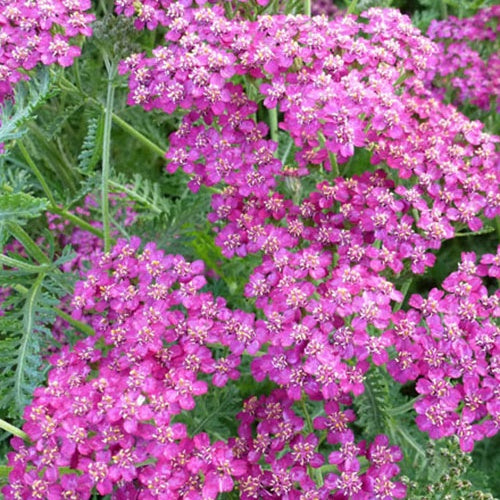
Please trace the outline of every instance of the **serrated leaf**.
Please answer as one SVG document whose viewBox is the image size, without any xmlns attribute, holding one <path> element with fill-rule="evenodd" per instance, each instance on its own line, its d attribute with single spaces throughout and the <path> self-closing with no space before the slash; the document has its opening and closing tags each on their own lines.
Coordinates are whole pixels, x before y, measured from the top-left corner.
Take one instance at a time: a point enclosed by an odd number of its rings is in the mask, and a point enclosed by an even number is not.
<svg viewBox="0 0 500 500">
<path fill-rule="evenodd" d="M 25 193 L 4 193 L 0 195 L 0 223 L 3 221 L 23 221 L 23 220 L 37 217 L 47 209 L 48 204 L 48 200 L 44 198 L 35 197 Z"/>
<path fill-rule="evenodd" d="M 99 117 L 91 117 L 87 123 L 87 133 L 84 139 L 81 150 L 78 156 L 79 163 L 78 167 L 81 172 L 87 175 L 91 174 L 99 161 L 102 153 L 102 143 L 104 127 L 104 115 L 102 112 Z"/>
<path fill-rule="evenodd" d="M 14 391 L 15 403 L 19 410 L 23 408 L 27 401 L 24 389 L 25 385 L 26 373 L 29 369 L 31 364 L 30 351 L 33 347 L 38 347 L 38 343 L 34 334 L 34 330 L 36 323 L 36 319 L 37 305 L 42 288 L 43 281 L 45 274 L 40 274 L 29 291 L 26 300 L 23 312 L 23 328 L 18 351 L 14 382 Z M 31 368 L 37 369 L 37 366 L 31 365 Z"/>
<path fill-rule="evenodd" d="M 20 137 L 24 134 L 23 125 L 34 118 L 37 109 L 56 93 L 52 87 L 52 81 L 49 70 L 45 67 L 42 67 L 37 70 L 37 74 L 31 80 L 19 82 L 16 87 L 14 100 L 5 102 L 1 111 L 0 120 L 0 143 L 6 143 Z"/>
<path fill-rule="evenodd" d="M 146 209 L 154 216 L 165 215 L 170 213 L 171 205 L 167 197 L 164 196 L 160 188 L 159 184 L 141 176 L 140 174 L 135 174 L 132 180 L 127 180 L 124 175 L 120 175 L 114 180 L 110 180 L 109 183 L 111 191 L 120 192 L 126 194 L 129 199 L 135 201 L 137 209 Z"/>
</svg>

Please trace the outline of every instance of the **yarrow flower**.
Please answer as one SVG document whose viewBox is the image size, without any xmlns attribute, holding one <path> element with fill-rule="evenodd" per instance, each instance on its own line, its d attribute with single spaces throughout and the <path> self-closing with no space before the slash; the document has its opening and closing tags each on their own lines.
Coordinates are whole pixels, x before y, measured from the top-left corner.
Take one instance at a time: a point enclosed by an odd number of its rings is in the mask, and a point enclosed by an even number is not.
<svg viewBox="0 0 500 500">
<path fill-rule="evenodd" d="M 39 2 L 33 2 L 29 0 L 0 0 L 0 7 L 0 77 L 0 105 L 4 102 L 5 98 L 11 95 L 14 86 L 19 80 L 27 78 L 25 72 L 31 70 L 40 62 L 47 65 L 56 63 L 63 67 L 71 65 L 75 57 L 80 56 L 80 46 L 71 43 L 73 38 L 79 35 L 90 36 L 92 32 L 90 25 L 94 18 L 93 14 L 86 13 L 91 7 L 91 0 L 55 0 Z"/>
<path fill-rule="evenodd" d="M 456 95 L 455 99 L 458 104 L 463 104 L 467 102 L 486 110 L 496 103 L 496 110 L 500 111 L 500 59 L 494 45 L 498 40 L 498 26 L 500 22 L 500 7 L 496 5 L 480 10 L 473 16 L 460 19 L 453 16 L 441 21 L 433 20 L 430 24 L 427 34 L 432 40 L 436 41 L 439 48 L 438 62 L 428 76 L 437 95 L 443 95 L 447 88 L 452 88 Z M 482 42 L 482 54 L 474 45 L 478 40 Z"/>
<path fill-rule="evenodd" d="M 319 452 L 320 444 L 317 436 L 311 428 L 306 433 L 304 419 L 297 414 L 284 390 L 275 390 L 268 396 L 254 397 L 244 403 L 244 410 L 237 416 L 241 422 L 238 433 L 239 437 L 233 441 L 233 453 L 252 464 L 240 479 L 241 499 L 253 499 L 271 495 L 281 498 L 337 498 L 352 497 L 369 500 L 375 494 L 385 498 L 404 498 L 407 489 L 394 479 L 400 469 L 395 463 L 403 458 L 398 446 L 389 446 L 388 438 L 379 434 L 371 445 L 364 442 L 355 443 L 353 434 L 346 425 L 355 418 L 351 410 L 342 411 L 337 403 L 326 403 L 327 417 L 320 417 L 314 421 L 314 430 L 331 429 L 344 429 L 341 438 L 327 441 L 340 444 L 339 450 L 329 453 L 328 463 L 336 467 L 338 474 L 326 474 L 323 487 L 314 483 L 314 469 L 318 470 L 326 461 L 325 456 Z M 361 460 L 368 460 L 369 466 L 365 472 L 361 472 Z M 308 474 L 308 468 L 313 468 L 312 477 Z"/>
<path fill-rule="evenodd" d="M 498 384 L 498 371 L 497 367 L 499 328 L 495 321 L 500 315 L 500 291 L 490 295 L 482 280 L 494 268 L 486 265 L 477 266 L 475 253 L 464 253 L 458 270 L 446 278 L 443 283 L 443 291 L 432 289 L 426 299 L 416 294 L 410 298 L 408 311 L 399 311 L 393 315 L 394 329 L 388 331 L 397 354 L 387 365 L 389 373 L 401 383 L 416 379 L 416 389 L 420 396 L 415 406 L 418 415 L 416 421 L 420 429 L 427 432 L 434 439 L 455 435 L 459 437 L 461 450 L 471 452 L 475 442 L 498 432 L 498 414 L 493 410 L 498 404 L 498 394 L 495 388 Z M 484 263 L 492 263 L 500 257 L 498 251 L 496 255 L 487 254 L 480 259 Z"/>
<path fill-rule="evenodd" d="M 93 487 L 102 495 L 113 493 L 118 498 L 134 483 L 134 490 L 148 492 L 150 498 L 180 497 L 190 491 L 206 498 L 215 498 L 219 493 L 233 489 L 233 480 L 244 473 L 247 465 L 234 457 L 228 445 L 222 442 L 211 443 L 204 433 L 189 438 L 184 424 L 174 422 L 174 417 L 195 407 L 195 398 L 207 392 L 209 384 L 199 378 L 200 374 L 211 375 L 220 387 L 228 381 L 219 374 L 225 373 L 223 357 L 217 360 L 210 346 L 230 345 L 225 326 L 228 322 L 239 323 L 238 317 L 225 307 L 224 301 L 200 290 L 206 282 L 201 261 L 190 263 L 179 256 L 166 255 L 153 244 L 147 244 L 142 252 L 138 252 L 140 241 L 133 237 L 130 243 L 120 240 L 110 253 L 100 255 L 84 281 L 78 283 L 72 300 L 73 316 L 86 321 L 95 328 L 95 335 L 77 342 L 73 348 L 66 346 L 52 357 L 47 387 L 35 390 L 33 403 L 26 408 L 24 429 L 34 446 L 25 445 L 13 440 L 14 452 L 8 456 L 13 468 L 9 485 L 4 490 L 5 498 L 64 498 L 70 494 L 89 499 Z M 240 355 L 232 355 L 230 377 L 235 378 Z M 79 475 L 77 481 L 57 471 L 66 466 Z M 245 322 L 251 327 L 251 317 L 246 317 Z"/>
</svg>

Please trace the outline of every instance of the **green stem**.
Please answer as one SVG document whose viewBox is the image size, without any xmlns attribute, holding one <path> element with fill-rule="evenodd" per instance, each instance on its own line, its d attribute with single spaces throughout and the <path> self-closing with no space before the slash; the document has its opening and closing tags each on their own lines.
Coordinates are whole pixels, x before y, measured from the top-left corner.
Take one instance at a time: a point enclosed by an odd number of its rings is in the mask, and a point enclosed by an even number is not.
<svg viewBox="0 0 500 500">
<path fill-rule="evenodd" d="M 332 169 L 332 171 L 335 177 L 339 177 L 340 173 L 337 161 L 336 156 L 335 154 L 329 151 L 328 152 L 328 156 Z M 326 139 L 322 132 L 320 132 L 319 135 L 320 144 L 323 149 L 327 148 L 326 147 Z"/>
<path fill-rule="evenodd" d="M 439 0 L 439 4 L 441 17 L 442 20 L 446 20 L 448 17 L 448 12 L 446 2 L 445 0 Z"/>
<path fill-rule="evenodd" d="M 418 443 L 414 440 L 412 436 L 407 433 L 406 431 L 399 426 L 397 426 L 396 430 L 403 438 L 417 453 L 418 454 L 425 458 L 426 455 L 425 452 Z"/>
<path fill-rule="evenodd" d="M 403 284 L 401 288 L 401 292 L 403 296 L 402 300 L 394 306 L 393 312 L 397 312 L 402 306 L 412 282 L 413 278 L 408 278 Z"/>
<path fill-rule="evenodd" d="M 356 9 L 357 3 L 358 0 L 352 0 L 349 5 L 346 12 L 348 13 L 346 14 L 350 14 L 354 13 L 355 9 Z"/>
<path fill-rule="evenodd" d="M 141 142 L 145 146 L 153 152 L 162 157 L 165 157 L 166 151 L 152 141 L 124 120 L 114 113 L 112 113 L 112 118 L 113 122 L 129 134 Z M 90 100 L 101 108 L 105 107 L 96 99 L 82 92 L 74 85 L 69 81 L 63 77 L 62 80 L 64 84 L 68 85 L 69 89 L 70 90 L 79 94 L 83 97 Z"/>
<path fill-rule="evenodd" d="M 33 258 L 39 262 L 43 264 L 49 264 L 50 262 L 49 258 L 42 252 L 38 246 L 32 239 L 24 230 L 20 225 L 14 222 L 8 221 L 6 224 L 6 226 L 11 235 L 19 241 L 24 247 L 27 253 Z"/>
<path fill-rule="evenodd" d="M 39 266 L 33 265 L 17 259 L 11 258 L 5 255 L 0 254 L 0 264 L 3 264 L 7 266 L 31 273 L 39 273 L 47 271 L 51 267 L 45 264 Z"/>
<path fill-rule="evenodd" d="M 70 315 L 58 308 L 54 307 L 54 310 L 56 314 L 67 322 L 75 328 L 88 336 L 94 336 L 95 332 L 93 328 L 88 325 L 73 318 Z"/>
<path fill-rule="evenodd" d="M 117 124 L 121 128 L 132 136 L 138 140 L 149 149 L 160 156 L 165 158 L 166 151 L 154 143 L 150 140 L 144 135 L 138 131 L 132 126 L 126 122 L 117 115 L 113 113 L 112 118 L 113 122 Z"/>
<path fill-rule="evenodd" d="M 277 143 L 278 143 L 279 139 L 278 134 L 278 110 L 276 105 L 275 107 L 268 110 L 269 116 L 270 134 L 271 140 Z"/>
<path fill-rule="evenodd" d="M 307 16 L 311 17 L 311 0 L 304 0 L 304 14 Z"/>
<path fill-rule="evenodd" d="M 313 423 L 310 415 L 307 409 L 306 400 L 306 395 L 304 391 L 300 400 L 300 404 L 306 421 L 306 429 L 308 434 L 313 434 L 314 430 Z M 318 487 L 321 487 L 323 484 L 323 476 L 319 468 L 314 468 L 309 465 L 307 467 L 309 471 L 309 475 L 313 477 L 313 479 Z"/>
<path fill-rule="evenodd" d="M 49 187 L 42 174 L 32 159 L 27 150 L 22 142 L 18 141 L 17 144 L 28 166 L 30 167 L 40 183 L 42 188 L 50 203 L 49 211 L 59 215 L 85 230 L 86 230 L 99 237 L 103 238 L 103 232 L 91 225 L 79 217 L 59 207 L 52 192 Z"/>
<path fill-rule="evenodd" d="M 52 206 L 49 210 L 53 213 L 60 215 L 77 226 L 101 238 L 105 237 L 104 236 L 103 232 L 97 228 L 91 225 L 79 217 L 69 212 L 65 209 L 56 206 Z"/>
<path fill-rule="evenodd" d="M 53 307 L 54 312 L 60 317 L 66 321 L 76 329 L 84 333 L 88 336 L 94 336 L 95 332 L 93 328 L 88 325 L 73 318 L 68 314 L 57 307 Z M 27 295 L 30 290 L 22 285 L 18 284 L 13 284 L 12 288 L 23 295 Z"/>
<path fill-rule="evenodd" d="M 399 406 L 394 408 L 390 408 L 386 410 L 388 415 L 392 416 L 396 416 L 404 414 L 408 412 L 409 411 L 413 410 L 415 403 L 416 402 L 418 398 L 414 398 L 409 401 Z"/>
<path fill-rule="evenodd" d="M 44 192 L 52 205 L 57 205 L 55 198 L 51 191 L 42 174 L 32 159 L 23 143 L 20 141 L 17 142 L 18 147 L 26 162 L 33 172 L 37 178 Z"/>
<path fill-rule="evenodd" d="M 109 186 L 118 192 L 122 192 L 128 195 L 130 199 L 134 200 L 143 205 L 147 209 L 152 211 L 157 214 L 161 214 L 162 210 L 155 205 L 150 203 L 148 199 L 137 194 L 136 192 L 121 184 L 111 180 L 109 180 Z"/>
<path fill-rule="evenodd" d="M 109 207 L 109 186 L 110 164 L 110 154 L 111 138 L 112 120 L 115 90 L 114 81 L 116 66 L 114 63 L 110 63 L 108 66 L 108 79 L 103 138 L 102 171 L 102 186 L 101 191 L 102 195 L 101 200 L 102 217 L 104 238 L 104 251 L 108 252 L 111 246 L 111 229 Z"/>
<path fill-rule="evenodd" d="M 74 73 L 77 86 L 80 92 L 83 92 L 83 88 L 79 69 L 78 58 L 76 58 L 74 63 L 73 66 L 73 71 Z"/>
<path fill-rule="evenodd" d="M 0 418 L 0 428 L 7 432 L 20 438 L 26 441 L 29 441 L 29 437 L 25 432 L 11 424 Z"/>
<path fill-rule="evenodd" d="M 38 125 L 34 122 L 29 122 L 29 128 L 30 132 L 37 140 L 37 146 L 44 154 L 44 158 L 50 158 L 49 166 L 64 184 L 65 188 L 72 192 L 76 192 L 76 180 L 75 173 L 72 169 L 62 150 L 59 149 L 53 141 L 49 141 Z"/>
</svg>

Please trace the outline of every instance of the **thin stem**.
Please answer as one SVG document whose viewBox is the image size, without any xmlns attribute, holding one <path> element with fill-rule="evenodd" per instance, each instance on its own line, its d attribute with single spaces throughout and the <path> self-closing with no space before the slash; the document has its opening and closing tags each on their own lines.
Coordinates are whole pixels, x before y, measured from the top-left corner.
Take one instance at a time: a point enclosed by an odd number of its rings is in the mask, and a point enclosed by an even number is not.
<svg viewBox="0 0 500 500">
<path fill-rule="evenodd" d="M 162 157 L 165 157 L 166 151 L 152 141 L 113 112 L 112 117 L 113 122 L 115 123 L 126 132 L 137 139 L 150 150 Z M 71 82 L 63 77 L 61 82 L 68 86 L 70 90 L 79 94 L 89 100 L 103 109 L 105 107 L 98 100 L 88 95 L 80 90 Z"/>
<path fill-rule="evenodd" d="M 401 307 L 405 299 L 412 282 L 413 278 L 408 278 L 403 284 L 401 288 L 401 292 L 403 296 L 401 302 L 397 303 L 394 307 L 393 312 L 397 312 Z"/>
<path fill-rule="evenodd" d="M 91 225 L 79 217 L 69 212 L 65 209 L 55 206 L 49 208 L 50 212 L 60 215 L 64 218 L 81 228 L 101 238 L 105 238 L 104 237 L 103 231 L 100 230 Z"/>
<path fill-rule="evenodd" d="M 44 192 L 52 205 L 57 205 L 55 198 L 50 189 L 41 172 L 38 168 L 29 154 L 26 148 L 22 142 L 18 141 L 17 143 L 18 147 L 26 162 L 33 172 L 37 178 Z"/>
<path fill-rule="evenodd" d="M 110 153 L 111 139 L 112 119 L 114 100 L 115 89 L 114 82 L 114 77 L 116 69 L 116 65 L 110 62 L 105 59 L 108 72 L 107 95 L 106 100 L 105 115 L 103 137 L 102 172 L 102 186 L 101 191 L 102 195 L 101 200 L 102 216 L 104 239 L 104 251 L 108 252 L 111 245 L 111 230 L 109 206 L 109 186 L 110 164 Z"/>
<path fill-rule="evenodd" d="M 149 202 L 149 200 L 139 195 L 134 191 L 130 189 L 126 186 L 111 180 L 109 182 L 109 186 L 118 192 L 122 192 L 128 195 L 133 200 L 138 202 L 143 205 L 147 209 L 152 211 L 157 214 L 161 214 L 162 210 L 155 205 Z"/>
<path fill-rule="evenodd" d="M 26 441 L 29 441 L 29 437 L 25 432 L 11 424 L 0 418 L 0 428 L 11 434 L 16 436 Z"/>
<path fill-rule="evenodd" d="M 420 455 L 425 458 L 425 456 L 426 456 L 424 451 L 418 443 L 414 440 L 412 436 L 408 434 L 408 433 L 399 426 L 395 429 L 411 447 Z"/>
<path fill-rule="evenodd" d="M 38 142 L 37 146 L 44 152 L 46 158 L 51 158 L 50 165 L 54 172 L 71 192 L 76 192 L 76 175 L 64 154 L 59 144 L 58 143 L 59 149 L 54 142 L 50 142 L 45 136 L 38 125 L 34 122 L 29 122 L 28 126 L 32 135 L 35 137 Z"/>
<path fill-rule="evenodd" d="M 340 173 L 335 153 L 328 151 L 328 156 L 332 169 L 332 171 L 335 177 L 339 177 Z M 319 135 L 320 144 L 323 149 L 326 149 L 326 139 L 322 132 L 320 132 Z"/>
<path fill-rule="evenodd" d="M 313 434 L 314 430 L 313 423 L 310 415 L 307 409 L 306 400 L 306 395 L 304 391 L 300 400 L 300 404 L 306 421 L 306 429 L 309 434 Z M 312 467 L 308 465 L 308 468 L 317 486 L 320 487 L 323 485 L 323 477 L 320 469 Z"/>
<path fill-rule="evenodd" d="M 391 416 L 396 416 L 404 414 L 414 409 L 414 406 L 418 398 L 414 398 L 409 401 L 397 407 L 387 409 L 387 414 Z"/>
<path fill-rule="evenodd" d="M 351 14 L 354 13 L 355 10 L 357 5 L 358 0 L 352 0 L 350 3 L 348 8 L 347 9 L 347 14 Z"/>
<path fill-rule="evenodd" d="M 30 264 L 20 260 L 12 258 L 2 254 L 0 254 L 0 264 L 1 264 L 24 271 L 31 273 L 38 273 L 47 271 L 51 266 L 44 264 L 39 266 Z"/>
<path fill-rule="evenodd" d="M 442 20 L 446 20 L 448 17 L 448 12 L 447 5 L 445 0 L 439 0 L 439 4 L 441 17 Z"/>
<path fill-rule="evenodd" d="M 275 106 L 275 107 L 268 110 L 269 116 L 270 136 L 272 141 L 278 143 L 279 140 L 278 135 L 278 113 L 277 106 Z"/>
<path fill-rule="evenodd" d="M 49 264 L 50 262 L 49 258 L 42 252 L 38 246 L 28 234 L 24 230 L 20 225 L 9 220 L 6 224 L 7 229 L 11 234 L 15 238 L 23 245 L 29 255 L 35 259 L 39 262 L 43 264 Z"/>
<path fill-rule="evenodd" d="M 83 93 L 83 88 L 81 80 L 81 77 L 79 69 L 78 58 L 76 58 L 74 63 L 73 66 L 73 70 L 75 77 L 78 89 L 79 89 L 79 91 Z"/>
<path fill-rule="evenodd" d="M 85 230 L 90 232 L 103 239 L 103 232 L 91 225 L 79 217 L 69 212 L 65 209 L 60 208 L 57 203 L 56 200 L 42 174 L 32 159 L 23 143 L 19 141 L 17 144 L 26 162 L 37 178 L 50 203 L 49 211 L 59 215 Z"/>
<path fill-rule="evenodd" d="M 56 314 L 67 322 L 75 328 L 88 336 L 94 336 L 95 332 L 93 328 L 88 325 L 73 318 L 70 315 L 58 308 L 54 307 L 54 310 Z"/>
<path fill-rule="evenodd" d="M 94 336 L 95 334 L 94 329 L 85 323 L 76 320 L 64 311 L 56 307 L 52 307 L 57 316 L 61 317 L 63 319 L 76 329 L 80 331 L 88 336 Z M 15 290 L 20 294 L 27 295 L 30 290 L 19 284 L 15 284 L 11 286 Z"/>
<path fill-rule="evenodd" d="M 132 136 L 139 140 L 139 141 L 149 149 L 160 156 L 165 158 L 166 151 L 159 146 L 154 143 L 141 133 L 117 115 L 113 113 L 112 118 L 113 122 L 117 124 L 121 128 Z"/>
<path fill-rule="evenodd" d="M 304 14 L 307 16 L 311 17 L 311 11 L 312 13 L 311 6 L 311 0 L 304 0 Z"/>
</svg>

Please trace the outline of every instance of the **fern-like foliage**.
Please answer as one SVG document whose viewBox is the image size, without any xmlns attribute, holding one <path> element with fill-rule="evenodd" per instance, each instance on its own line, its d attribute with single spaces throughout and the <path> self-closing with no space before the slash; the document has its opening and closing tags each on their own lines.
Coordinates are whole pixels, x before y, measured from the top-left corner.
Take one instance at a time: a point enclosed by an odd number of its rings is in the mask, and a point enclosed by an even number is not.
<svg viewBox="0 0 500 500">
<path fill-rule="evenodd" d="M 429 438 L 418 430 L 414 421 L 415 415 L 413 408 L 413 402 L 403 395 L 400 391 L 401 387 L 393 381 L 384 368 L 378 367 L 372 367 L 365 378 L 365 392 L 354 400 L 354 404 L 358 418 L 356 424 L 362 431 L 362 437 L 370 441 L 378 434 L 384 434 L 388 436 L 393 444 L 398 445 L 403 449 L 408 450 L 401 465 L 402 472 L 415 479 L 415 474 L 425 473 L 428 462 L 425 451 Z"/>
<path fill-rule="evenodd" d="M 71 286 L 72 276 L 63 275 L 57 267 L 72 257 L 69 248 L 63 251 L 62 257 L 49 265 L 38 265 L 30 261 L 29 265 L 34 267 L 32 271 L 22 268 L 21 259 L 19 269 L 9 267 L 0 271 L 0 287 L 11 290 L 2 304 L 2 316 L 0 316 L 0 412 L 15 420 L 20 418 L 24 407 L 31 401 L 34 389 L 44 381 L 45 373 L 42 357 L 48 346 L 53 343 L 51 328 L 56 316 L 55 308 Z"/>
<path fill-rule="evenodd" d="M 197 398 L 194 410 L 182 413 L 175 418 L 176 421 L 185 423 L 188 429 L 188 435 L 193 436 L 201 432 L 205 432 L 219 440 L 226 440 L 231 436 L 237 435 L 237 427 L 238 423 L 234 417 L 241 408 L 241 398 L 237 388 L 233 385 L 229 385 L 222 388 L 211 387 L 208 393 Z"/>
<path fill-rule="evenodd" d="M 47 209 L 48 201 L 44 198 L 35 197 L 29 194 L 20 192 L 16 193 L 5 192 L 3 193 L 0 192 L 0 225 L 4 222 L 11 221 L 22 222 L 28 219 L 37 217 Z"/>
<path fill-rule="evenodd" d="M 104 124 L 103 113 L 101 113 L 98 117 L 92 116 L 88 119 L 87 126 L 87 132 L 82 145 L 78 158 L 78 167 L 81 172 L 86 175 L 90 175 L 101 158 L 102 152 L 102 144 Z"/>
<path fill-rule="evenodd" d="M 131 200 L 136 203 L 134 207 L 137 211 L 144 212 L 141 217 L 156 219 L 160 217 L 165 218 L 169 216 L 171 210 L 172 204 L 169 199 L 163 193 L 162 187 L 157 183 L 138 174 L 134 174 L 133 179 L 127 179 L 123 174 L 119 174 L 109 182 L 110 190 L 116 192 L 123 193 Z"/>
<path fill-rule="evenodd" d="M 45 67 L 41 67 L 29 81 L 22 81 L 17 84 L 14 99 L 4 103 L 0 116 L 0 143 L 7 143 L 22 136 L 25 132 L 24 125 L 29 121 L 34 119 L 36 111 L 50 98 L 56 94 L 52 84 L 51 72 Z"/>
</svg>

